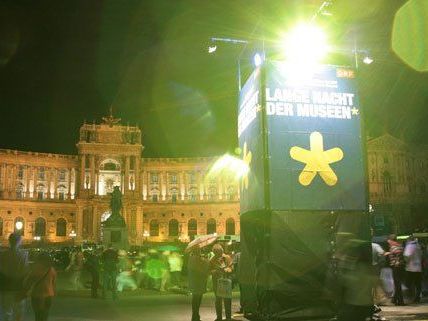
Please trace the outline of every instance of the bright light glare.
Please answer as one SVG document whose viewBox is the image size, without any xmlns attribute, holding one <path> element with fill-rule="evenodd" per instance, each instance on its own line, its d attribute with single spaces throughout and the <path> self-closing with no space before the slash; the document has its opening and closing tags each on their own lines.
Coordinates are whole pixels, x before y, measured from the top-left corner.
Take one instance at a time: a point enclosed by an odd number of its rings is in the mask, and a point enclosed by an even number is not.
<svg viewBox="0 0 428 321">
<path fill-rule="evenodd" d="M 259 67 L 262 64 L 263 60 L 262 56 L 258 53 L 256 53 L 253 58 L 254 63 L 255 67 Z"/>
<path fill-rule="evenodd" d="M 209 46 L 208 49 L 208 53 L 210 53 L 210 54 L 215 52 L 217 50 L 217 46 L 215 45 L 213 46 Z"/>
<path fill-rule="evenodd" d="M 18 220 L 15 224 L 15 226 L 17 230 L 21 230 L 23 227 L 23 222 L 19 221 Z"/>
<path fill-rule="evenodd" d="M 373 58 L 370 57 L 370 56 L 366 56 L 363 58 L 363 62 L 368 65 L 372 63 L 374 61 Z"/>
<path fill-rule="evenodd" d="M 329 49 L 326 40 L 326 36 L 322 29 L 314 25 L 308 24 L 300 24 L 285 35 L 282 45 L 287 62 L 303 65 L 312 65 L 320 62 L 327 53 Z"/>
<path fill-rule="evenodd" d="M 249 166 L 242 160 L 236 157 L 234 157 L 228 154 L 225 154 L 216 161 L 211 167 L 207 176 L 208 178 L 212 177 L 216 177 L 220 175 L 230 176 L 234 176 L 235 179 L 238 180 L 249 172 Z"/>
</svg>

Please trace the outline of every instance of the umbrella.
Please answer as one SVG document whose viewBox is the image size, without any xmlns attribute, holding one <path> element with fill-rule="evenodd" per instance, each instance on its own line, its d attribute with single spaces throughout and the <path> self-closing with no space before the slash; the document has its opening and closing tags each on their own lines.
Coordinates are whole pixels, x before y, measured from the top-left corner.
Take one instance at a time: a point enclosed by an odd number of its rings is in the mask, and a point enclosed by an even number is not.
<svg viewBox="0 0 428 321">
<path fill-rule="evenodd" d="M 187 253 L 191 252 L 193 249 L 198 248 L 202 248 L 211 244 L 217 240 L 218 236 L 215 234 L 208 234 L 210 235 L 201 236 L 189 243 L 185 251 Z"/>
</svg>

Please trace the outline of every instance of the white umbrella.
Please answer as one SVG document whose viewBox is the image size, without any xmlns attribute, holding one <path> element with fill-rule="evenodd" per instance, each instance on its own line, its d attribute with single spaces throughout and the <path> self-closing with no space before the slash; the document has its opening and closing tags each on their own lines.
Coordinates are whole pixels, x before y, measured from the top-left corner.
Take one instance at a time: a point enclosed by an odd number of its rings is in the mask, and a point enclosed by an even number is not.
<svg viewBox="0 0 428 321">
<path fill-rule="evenodd" d="M 191 242 L 190 242 L 186 248 L 185 252 L 187 253 L 192 251 L 193 249 L 198 248 L 202 248 L 211 244 L 216 241 L 218 237 L 217 234 L 208 234 L 210 235 L 201 236 L 195 239 Z"/>
</svg>

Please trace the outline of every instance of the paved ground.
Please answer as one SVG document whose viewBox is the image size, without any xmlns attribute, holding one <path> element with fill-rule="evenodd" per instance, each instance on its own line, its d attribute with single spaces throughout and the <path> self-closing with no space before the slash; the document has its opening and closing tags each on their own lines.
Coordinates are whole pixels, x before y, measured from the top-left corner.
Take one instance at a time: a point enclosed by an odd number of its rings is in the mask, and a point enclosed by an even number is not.
<svg viewBox="0 0 428 321">
<path fill-rule="evenodd" d="M 69 290 L 71 285 L 66 277 L 63 273 L 59 279 L 59 295 L 55 298 L 51 312 L 50 321 L 152 321 L 190 321 L 191 314 L 190 297 L 182 294 L 162 293 L 151 291 L 144 291 L 124 292 L 118 301 L 97 299 L 93 299 L 89 297 L 89 290 L 75 291 Z M 391 321 L 428 321 L 428 298 L 425 298 L 422 304 L 418 305 L 409 305 L 401 307 L 389 306 L 383 307 L 382 315 Z M 205 294 L 201 309 L 201 316 L 203 321 L 213 321 L 215 317 L 213 293 Z M 233 311 L 238 310 L 238 293 L 235 293 L 235 297 L 233 301 Z M 33 320 L 30 307 L 27 312 L 28 316 L 26 320 Z"/>
<path fill-rule="evenodd" d="M 414 305 L 400 306 L 399 307 L 393 306 L 382 307 L 382 315 L 389 320 L 394 321 L 410 321 L 414 320 L 423 321 L 423 320 L 428 321 L 428 303 L 424 302 L 423 304 Z"/>
<path fill-rule="evenodd" d="M 50 321 L 141 321 L 190 321 L 191 315 L 190 296 L 171 294 L 145 294 L 141 296 L 131 296 L 123 297 L 117 301 L 97 299 L 92 299 L 88 297 L 74 297 L 62 295 L 56 298 L 52 306 Z M 201 308 L 201 314 L 202 320 L 214 320 L 215 316 L 212 293 L 204 297 Z M 27 321 L 31 319 L 31 311 L 28 311 L 28 316 Z M 234 300 L 234 308 L 236 309 L 236 300 Z"/>
<path fill-rule="evenodd" d="M 89 298 L 89 291 L 82 291 L 77 297 L 75 292 L 62 292 L 55 300 L 52 307 L 50 321 L 152 321 L 190 321 L 191 312 L 190 303 L 190 296 L 169 293 L 163 294 L 147 291 L 143 293 L 125 293 L 118 301 Z M 393 306 L 383 307 L 382 315 L 391 321 L 419 321 L 428 320 L 428 302 L 418 305 L 410 305 L 402 307 L 397 307 Z M 213 295 L 211 293 L 204 296 L 204 298 L 201 309 L 201 316 L 203 321 L 213 321 L 215 318 Z M 236 296 L 233 301 L 233 311 L 237 310 L 238 300 Z M 27 312 L 28 316 L 26 320 L 32 320 L 30 308 Z M 242 317 L 237 319 L 244 320 Z"/>
</svg>

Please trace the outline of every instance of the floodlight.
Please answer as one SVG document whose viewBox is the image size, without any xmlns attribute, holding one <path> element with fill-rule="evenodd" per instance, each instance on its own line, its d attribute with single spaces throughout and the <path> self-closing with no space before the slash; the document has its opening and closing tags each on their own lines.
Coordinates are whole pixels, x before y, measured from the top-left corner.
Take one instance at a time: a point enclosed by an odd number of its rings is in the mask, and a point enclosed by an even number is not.
<svg viewBox="0 0 428 321">
<path fill-rule="evenodd" d="M 18 230 L 22 230 L 23 226 L 23 222 L 21 221 L 17 221 L 15 224 L 16 229 Z"/>
<path fill-rule="evenodd" d="M 300 24 L 285 35 L 282 45 L 287 62 L 303 65 L 312 65 L 318 63 L 327 53 L 329 49 L 326 40 L 326 36 L 322 29 L 312 24 Z"/>
<path fill-rule="evenodd" d="M 208 52 L 209 54 L 213 53 L 217 50 L 217 46 L 215 45 L 213 46 L 209 46 L 208 48 Z"/>
<path fill-rule="evenodd" d="M 263 58 L 261 54 L 257 53 L 256 53 L 253 58 L 253 60 L 255 67 L 259 67 L 263 62 Z"/>
<path fill-rule="evenodd" d="M 372 63 L 374 60 L 371 56 L 367 55 L 363 58 L 363 62 L 368 65 Z"/>
</svg>

